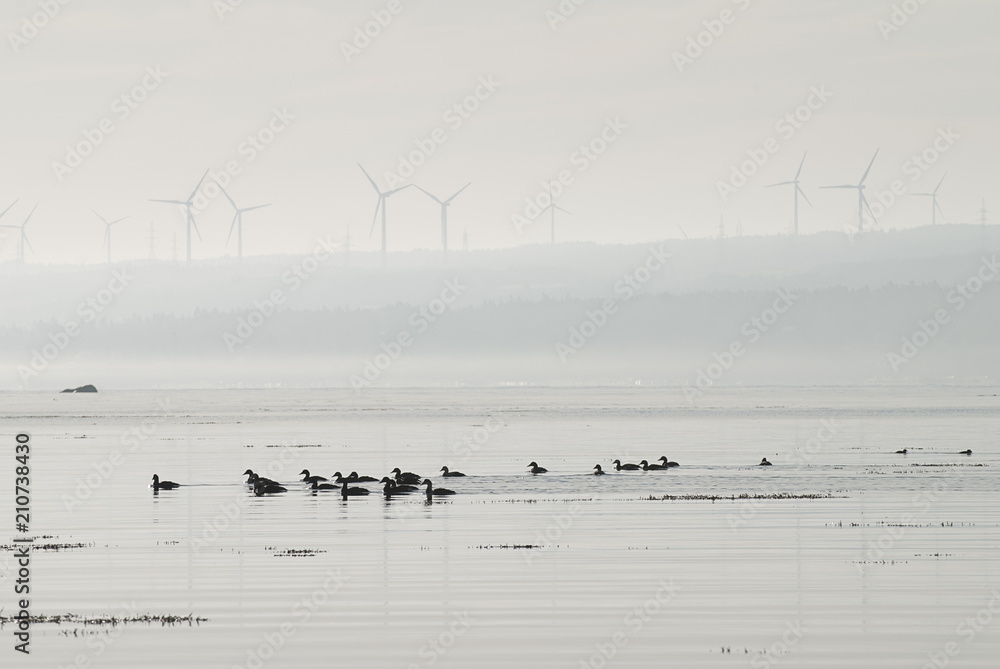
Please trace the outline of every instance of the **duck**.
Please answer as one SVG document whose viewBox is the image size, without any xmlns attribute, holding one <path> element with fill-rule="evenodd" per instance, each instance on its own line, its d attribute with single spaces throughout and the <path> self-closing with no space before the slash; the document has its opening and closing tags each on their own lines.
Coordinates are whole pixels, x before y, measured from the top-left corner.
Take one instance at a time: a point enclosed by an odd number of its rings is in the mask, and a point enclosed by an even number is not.
<svg viewBox="0 0 1000 669">
<path fill-rule="evenodd" d="M 455 491 L 441 488 L 435 489 L 430 479 L 425 479 L 422 484 L 427 486 L 426 491 L 427 498 L 434 496 L 439 496 L 456 495 Z"/>
<path fill-rule="evenodd" d="M 384 477 L 379 482 L 392 487 L 393 493 L 409 493 L 417 491 L 419 488 L 415 486 L 406 484 L 398 484 L 392 479 L 388 477 Z"/>
<path fill-rule="evenodd" d="M 594 467 L 593 475 L 599 476 L 600 475 L 604 475 L 605 473 L 602 468 L 601 464 L 596 464 Z"/>
<path fill-rule="evenodd" d="M 450 471 L 447 466 L 443 466 L 440 471 L 443 472 L 442 475 L 444 477 L 465 477 L 465 474 L 457 471 Z"/>
<path fill-rule="evenodd" d="M 530 474 L 536 474 L 545 473 L 549 471 L 544 468 L 539 466 L 536 462 L 532 461 L 528 466 Z"/>
<path fill-rule="evenodd" d="M 328 483 L 321 483 L 317 480 L 313 480 L 310 482 L 311 490 L 315 491 L 326 490 L 334 490 L 340 488 L 337 485 Z"/>
<path fill-rule="evenodd" d="M 170 481 L 160 481 L 159 476 L 154 474 L 152 478 L 152 486 L 154 490 L 168 490 L 180 487 L 180 484 Z"/>
<path fill-rule="evenodd" d="M 383 478 L 384 483 L 382 491 L 383 495 L 387 500 L 402 493 L 397 490 L 392 480 L 387 478 Z"/>
<path fill-rule="evenodd" d="M 270 479 L 261 477 L 255 473 L 251 473 L 248 478 L 247 483 L 254 487 L 258 481 L 266 485 L 280 485 L 279 483 Z"/>
<path fill-rule="evenodd" d="M 758 466 L 772 466 L 772 463 L 771 463 L 764 457 L 760 463 L 759 462 Z"/>
<path fill-rule="evenodd" d="M 612 461 L 615 466 L 616 471 L 629 470 L 629 471 L 641 469 L 640 465 L 628 463 L 622 464 L 620 460 L 616 459 Z"/>
<path fill-rule="evenodd" d="M 349 488 L 348 481 L 344 480 L 341 492 L 343 498 L 345 499 L 351 496 L 365 496 L 370 494 L 369 490 L 362 488 Z"/>
<path fill-rule="evenodd" d="M 308 469 L 304 469 L 300 474 L 304 477 L 300 480 L 307 483 L 320 482 L 324 482 L 328 480 L 327 478 L 320 476 L 311 476 Z"/>
<path fill-rule="evenodd" d="M 669 469 L 667 465 L 654 464 L 650 464 L 645 460 L 641 460 L 639 463 L 643 471 L 651 471 L 664 470 Z"/>
<path fill-rule="evenodd" d="M 959 454 L 968 455 L 972 455 L 972 450 L 970 449 L 966 449 L 968 450 L 960 451 Z"/>
<path fill-rule="evenodd" d="M 674 461 L 669 461 L 666 456 L 662 456 L 657 460 L 661 462 L 667 468 L 680 467 L 679 463 Z"/>
<path fill-rule="evenodd" d="M 347 478 L 349 481 L 356 482 L 376 482 L 379 480 L 370 476 L 359 476 L 356 471 L 352 471 Z"/>
<path fill-rule="evenodd" d="M 902 448 L 904 449 L 898 450 L 894 453 L 899 454 L 907 454 L 908 450 L 907 448 Z"/>
<path fill-rule="evenodd" d="M 256 496 L 260 496 L 272 494 L 277 494 L 287 492 L 287 488 L 277 484 L 271 483 L 270 484 L 266 483 L 262 480 L 257 480 L 254 485 L 254 493 Z"/>
<path fill-rule="evenodd" d="M 408 484 L 421 484 L 421 477 L 413 472 L 403 472 L 397 467 L 390 472 L 397 483 Z"/>
</svg>

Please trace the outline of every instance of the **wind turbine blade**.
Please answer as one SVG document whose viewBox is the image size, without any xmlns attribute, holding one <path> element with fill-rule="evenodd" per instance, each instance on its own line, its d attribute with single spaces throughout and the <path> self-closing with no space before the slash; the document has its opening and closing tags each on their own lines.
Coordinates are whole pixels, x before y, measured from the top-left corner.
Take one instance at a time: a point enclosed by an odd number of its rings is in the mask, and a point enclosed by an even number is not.
<svg viewBox="0 0 1000 669">
<path fill-rule="evenodd" d="M 931 193 L 936 194 L 940 188 L 943 182 L 947 175 L 947 172 L 941 179 L 935 188 Z"/>
<path fill-rule="evenodd" d="M 34 255 L 35 252 L 28 239 L 25 233 L 24 235 L 22 229 L 22 238 L 25 244 L 31 251 Z"/>
<path fill-rule="evenodd" d="M 238 207 L 234 201 L 229 195 L 225 189 L 221 185 L 216 182 L 219 186 L 221 191 L 230 203 L 234 209 L 238 211 Z"/>
<path fill-rule="evenodd" d="M 421 191 L 440 204 L 446 204 L 444 202 L 434 195 L 428 191 L 419 186 L 414 184 L 414 187 Z"/>
<path fill-rule="evenodd" d="M 377 193 L 381 196 L 383 194 L 379 188 L 376 183 L 359 162 L 358 164 L 359 168 L 360 168 Z"/>
<path fill-rule="evenodd" d="M 191 223 L 198 237 L 199 242 L 203 242 L 195 219 L 193 215 L 189 212 Z"/>
<path fill-rule="evenodd" d="M 7 207 L 3 212 L 0 212 L 0 218 L 8 212 L 18 201 L 19 200 L 15 200 L 12 204 Z"/>
<path fill-rule="evenodd" d="M 942 217 L 945 215 L 943 211 L 939 205 L 937 203 L 936 199 L 935 199 L 933 204 L 936 209 L 941 215 Z"/>
<path fill-rule="evenodd" d="M 409 187 L 413 184 L 408 184 L 399 188 L 388 191 L 382 195 L 387 198 L 392 195 Z"/>
<path fill-rule="evenodd" d="M 236 214 L 233 219 L 226 242 L 225 246 L 228 247 L 232 234 L 233 230 L 234 230 L 238 220 L 240 214 Z"/>
<path fill-rule="evenodd" d="M 110 241 L 110 227 L 106 227 L 106 229 L 104 237 L 104 242 L 101 248 L 105 248 L 109 245 Z"/>
<path fill-rule="evenodd" d="M 877 156 L 880 149 L 876 149 L 875 153 L 861 179 L 858 185 L 863 185 L 868 175 Z"/>
<path fill-rule="evenodd" d="M 819 188 L 828 189 L 855 189 L 859 188 L 855 185 L 836 185 L 834 186 L 822 186 Z"/>
<path fill-rule="evenodd" d="M 243 212 L 247 212 L 271 206 L 271 203 L 266 204 L 258 205 L 247 208 L 239 211 Z"/>
<path fill-rule="evenodd" d="M 108 221 L 100 214 L 95 210 L 91 209 L 91 210 L 106 226 L 109 225 Z"/>
<path fill-rule="evenodd" d="M 370 234 L 370 239 L 373 235 L 374 231 L 378 217 L 379 212 L 384 202 L 384 197 L 380 195 L 373 218 Z"/>
<path fill-rule="evenodd" d="M 113 225 L 123 221 L 129 218 L 129 216 L 127 216 L 118 219 L 109 223 L 108 226 Z"/>
<path fill-rule="evenodd" d="M 162 203 L 166 203 L 178 205 L 183 206 L 187 204 L 187 202 L 175 200 L 163 200 L 151 199 L 147 201 Z"/>
<path fill-rule="evenodd" d="M 189 202 L 193 201 L 194 198 L 208 174 L 211 169 L 207 169 L 203 175 L 189 197 L 187 201 Z"/>
<path fill-rule="evenodd" d="M 814 207 L 813 206 L 806 195 L 802 188 L 797 185 L 796 184 L 796 188 L 798 192 L 805 200 L 810 206 L 810 207 Z"/>
<path fill-rule="evenodd" d="M 22 224 L 21 226 L 22 230 L 27 224 L 33 215 L 38 206 L 38 202 L 32 209 Z"/>
<path fill-rule="evenodd" d="M 793 181 L 787 181 L 785 182 L 781 182 L 765 186 L 765 188 L 768 188 L 778 186 L 795 184 L 797 182 Z"/>
<path fill-rule="evenodd" d="M 797 181 L 801 173 L 807 153 L 806 151 L 803 156 L 798 169 L 795 176 L 795 181 Z"/>
<path fill-rule="evenodd" d="M 861 194 L 861 198 L 864 206 L 868 211 L 871 216 L 873 221 L 877 219 L 862 190 Z"/>
<path fill-rule="evenodd" d="M 676 226 L 680 231 L 686 240 L 688 237 L 686 233 L 683 229 L 679 224 L 680 223 L 675 223 Z"/>
<path fill-rule="evenodd" d="M 568 210 L 557 205 L 551 205 L 556 209 L 572 215 L 572 212 Z"/>
<path fill-rule="evenodd" d="M 446 204 L 451 202 L 453 200 L 466 189 L 470 186 L 472 182 L 469 182 L 453 195 L 445 201 Z"/>
</svg>

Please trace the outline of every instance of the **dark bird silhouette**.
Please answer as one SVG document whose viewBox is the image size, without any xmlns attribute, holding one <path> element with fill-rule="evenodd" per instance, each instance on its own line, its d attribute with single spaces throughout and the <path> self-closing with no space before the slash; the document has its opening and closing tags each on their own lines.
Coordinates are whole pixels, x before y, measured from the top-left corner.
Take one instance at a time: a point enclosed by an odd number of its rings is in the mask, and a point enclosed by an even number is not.
<svg viewBox="0 0 1000 669">
<path fill-rule="evenodd" d="M 305 469 L 299 474 L 303 476 L 302 481 L 307 483 L 320 482 L 324 482 L 328 480 L 327 478 L 319 476 L 311 476 L 308 469 Z"/>
<path fill-rule="evenodd" d="M 427 486 L 426 491 L 427 498 L 434 496 L 440 496 L 455 495 L 456 493 L 452 490 L 440 488 L 434 489 L 431 479 L 424 479 L 423 484 Z"/>
<path fill-rule="evenodd" d="M 168 490 L 180 487 L 180 484 L 170 481 L 160 481 L 159 476 L 154 474 L 152 478 L 152 486 L 154 490 Z"/>
<path fill-rule="evenodd" d="M 529 463 L 528 467 L 531 474 L 536 474 L 545 473 L 549 471 L 544 468 L 539 466 L 536 462 L 532 461 L 534 462 Z"/>
<path fill-rule="evenodd" d="M 625 470 L 632 471 L 641 469 L 640 465 L 630 463 L 622 464 L 620 460 L 616 459 L 612 461 L 615 466 L 616 471 L 620 471 Z"/>
<path fill-rule="evenodd" d="M 465 474 L 457 471 L 450 471 L 447 466 L 443 466 L 440 471 L 443 472 L 442 475 L 444 477 L 465 477 Z"/>
</svg>

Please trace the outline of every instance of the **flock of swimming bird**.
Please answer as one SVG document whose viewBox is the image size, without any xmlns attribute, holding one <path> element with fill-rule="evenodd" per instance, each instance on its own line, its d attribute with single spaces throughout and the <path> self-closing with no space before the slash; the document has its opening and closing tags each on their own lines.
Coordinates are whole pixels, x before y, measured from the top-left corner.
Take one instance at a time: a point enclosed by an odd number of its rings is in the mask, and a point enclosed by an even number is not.
<svg viewBox="0 0 1000 669">
<path fill-rule="evenodd" d="M 355 483 L 376 482 L 383 484 L 382 493 L 385 498 L 417 492 L 423 485 L 426 498 L 455 495 L 455 491 L 443 488 L 435 488 L 431 480 L 412 472 L 405 472 L 395 467 L 389 476 L 378 479 L 368 476 L 362 476 L 353 471 L 346 477 L 339 472 L 334 473 L 333 482 L 321 476 L 311 475 L 308 469 L 301 470 L 301 482 L 307 483 L 313 491 L 326 491 L 339 490 L 344 499 L 372 494 L 367 488 L 351 487 Z M 244 473 L 253 493 L 258 496 L 271 495 L 287 492 L 288 488 L 278 482 L 260 476 L 248 468 Z M 641 460 L 638 464 L 622 463 L 619 458 L 612 461 L 615 471 L 660 471 L 681 466 L 677 462 L 671 461 L 664 455 L 651 464 L 646 460 Z M 171 481 L 161 481 L 158 475 L 153 474 L 151 487 L 156 491 L 174 489 L 182 485 Z M 547 469 L 533 461 L 527 465 L 530 475 L 548 473 Z M 441 477 L 465 477 L 464 473 L 450 470 L 446 465 L 440 469 Z M 606 473 L 599 463 L 593 467 L 592 475 L 602 475 Z M 772 466 L 765 456 L 757 466 Z M 963 455 L 972 455 L 971 449 L 959 452 Z M 895 452 L 904 455 L 909 451 L 905 448 Z"/>
</svg>

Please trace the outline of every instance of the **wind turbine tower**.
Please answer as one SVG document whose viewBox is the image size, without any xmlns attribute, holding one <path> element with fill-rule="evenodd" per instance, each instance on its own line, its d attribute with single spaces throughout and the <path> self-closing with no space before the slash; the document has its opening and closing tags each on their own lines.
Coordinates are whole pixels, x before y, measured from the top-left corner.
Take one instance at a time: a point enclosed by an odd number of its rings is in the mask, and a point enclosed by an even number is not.
<svg viewBox="0 0 1000 669">
<path fill-rule="evenodd" d="M 944 215 L 937 202 L 937 193 L 947 174 L 945 174 L 931 193 L 916 193 L 913 195 L 931 197 L 932 221 L 932 225 L 936 225 L 936 213 L 940 212 Z"/>
<path fill-rule="evenodd" d="M 20 226 L 10 225 L 6 225 L 0 226 L 1 227 L 19 230 L 19 253 L 18 251 L 19 262 L 23 264 L 25 260 L 25 245 L 34 253 L 34 250 L 27 238 L 26 231 L 26 226 L 37 208 L 37 203 Z M 0 213 L 0 217 L 8 211 L 13 205 L 12 203 L 4 212 Z"/>
<path fill-rule="evenodd" d="M 551 244 L 555 245 L 555 214 L 556 210 L 562 211 L 565 213 L 572 215 L 572 212 L 560 207 L 556 204 L 552 194 L 552 186 L 550 181 L 548 189 L 549 199 L 549 205 L 540 211 L 539 216 L 547 211 L 550 211 L 551 221 Z"/>
<path fill-rule="evenodd" d="M 387 191 L 382 191 L 360 163 L 358 165 L 367 178 L 378 195 L 378 201 L 373 220 L 370 236 L 374 233 L 375 225 L 378 219 L 379 212 L 381 209 L 381 242 L 382 264 L 383 270 L 387 265 L 387 220 L 386 207 L 388 198 L 394 194 L 409 187 L 409 184 L 398 188 Z"/>
<path fill-rule="evenodd" d="M 799 233 L 799 208 L 798 199 L 800 194 L 812 208 L 811 203 L 806 196 L 799 184 L 799 178 L 803 167 L 806 154 L 804 153 L 798 169 L 793 180 L 773 184 L 766 186 L 767 188 L 788 185 L 793 185 L 794 212 L 793 221 L 793 233 L 796 237 Z"/>
<path fill-rule="evenodd" d="M 187 262 L 190 263 L 192 258 L 191 255 L 192 248 L 191 237 L 192 226 L 201 242 L 200 232 L 197 227 L 192 211 L 193 201 L 205 178 L 206 178 L 210 170 L 206 170 L 199 182 L 190 195 L 185 201 L 175 200 L 148 200 L 153 202 L 173 204 L 185 207 L 186 211 L 186 232 L 187 238 L 186 242 L 187 254 Z"/>
<path fill-rule="evenodd" d="M 241 263 L 242 259 L 242 215 L 246 212 L 270 206 L 270 203 L 240 209 L 223 187 L 219 184 L 220 189 L 232 206 L 235 211 L 235 213 L 227 239 L 226 244 L 227 247 L 235 227 L 237 231 L 238 259 Z"/>
<path fill-rule="evenodd" d="M 447 222 L 448 208 L 453 200 L 467 188 L 472 183 L 469 182 L 449 198 L 442 200 L 419 186 L 415 186 L 427 195 L 441 206 L 441 234 L 444 264 L 447 264 L 448 243 Z"/>
<path fill-rule="evenodd" d="M 91 209 L 91 210 L 105 225 L 104 245 L 107 249 L 107 264 L 111 266 L 111 227 L 115 224 L 127 219 L 129 217 L 123 217 L 110 222 L 95 210 Z"/>
<path fill-rule="evenodd" d="M 858 234 L 863 233 L 863 220 L 864 208 L 867 208 L 872 217 L 873 223 L 875 220 L 875 216 L 864 194 L 865 182 L 879 151 L 877 148 L 868 166 L 857 185 L 844 184 L 846 185 L 827 186 L 821 187 L 829 189 L 831 188 L 838 189 L 856 189 L 858 192 Z"/>
</svg>

